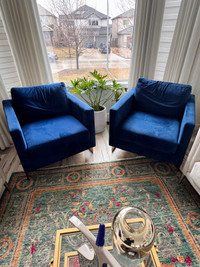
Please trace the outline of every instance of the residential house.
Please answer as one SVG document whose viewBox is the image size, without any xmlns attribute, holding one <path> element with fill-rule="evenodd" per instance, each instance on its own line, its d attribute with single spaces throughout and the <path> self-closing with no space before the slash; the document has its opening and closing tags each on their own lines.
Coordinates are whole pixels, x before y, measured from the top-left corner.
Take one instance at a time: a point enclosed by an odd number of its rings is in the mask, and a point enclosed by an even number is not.
<svg viewBox="0 0 200 267">
<path fill-rule="evenodd" d="M 38 9 L 40 17 L 41 24 L 44 37 L 45 43 L 47 45 L 54 45 L 57 40 L 57 30 L 58 26 L 57 21 L 57 17 L 49 11 L 39 4 L 38 5 Z"/>
<path fill-rule="evenodd" d="M 82 45 L 87 47 L 91 47 L 98 48 L 101 43 L 106 43 L 107 41 L 107 15 L 106 15 L 87 5 L 84 5 L 77 9 L 68 16 L 70 17 L 66 17 L 66 15 L 60 15 L 59 18 L 59 22 L 62 28 L 64 29 L 64 24 L 69 22 L 70 20 L 70 23 L 75 25 L 76 28 L 80 27 L 81 31 L 80 35 L 82 36 Z M 110 41 L 111 28 L 111 25 L 109 25 L 109 30 L 108 35 Z"/>
<path fill-rule="evenodd" d="M 111 42 L 113 46 L 124 47 L 131 47 L 132 41 L 133 30 L 134 16 L 134 10 L 133 8 L 117 16 L 112 19 L 112 40 Z"/>
</svg>

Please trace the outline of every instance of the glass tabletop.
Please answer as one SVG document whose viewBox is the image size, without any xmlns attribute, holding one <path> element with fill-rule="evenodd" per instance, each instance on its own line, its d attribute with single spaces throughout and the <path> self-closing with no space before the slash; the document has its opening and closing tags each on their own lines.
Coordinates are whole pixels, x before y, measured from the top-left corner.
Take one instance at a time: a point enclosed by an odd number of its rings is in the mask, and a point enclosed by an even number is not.
<svg viewBox="0 0 200 267">
<path fill-rule="evenodd" d="M 54 258 L 52 261 L 52 267 L 98 267 L 97 261 L 95 256 L 94 261 L 89 262 L 82 256 L 77 251 L 83 244 L 87 244 L 90 249 L 92 249 L 92 247 L 87 239 L 76 227 L 72 228 L 57 230 L 56 237 L 55 249 L 54 254 Z M 112 250 L 111 223 L 105 223 L 105 246 L 110 252 L 112 255 Z M 161 267 L 160 261 L 159 261 L 156 250 L 158 249 L 154 245 L 151 251 L 148 261 L 148 267 L 152 266 Z M 92 232 L 92 234 L 96 237 L 98 233 L 99 225 L 91 225 L 86 227 Z M 140 266 L 147 266 L 147 262 L 142 262 Z"/>
</svg>

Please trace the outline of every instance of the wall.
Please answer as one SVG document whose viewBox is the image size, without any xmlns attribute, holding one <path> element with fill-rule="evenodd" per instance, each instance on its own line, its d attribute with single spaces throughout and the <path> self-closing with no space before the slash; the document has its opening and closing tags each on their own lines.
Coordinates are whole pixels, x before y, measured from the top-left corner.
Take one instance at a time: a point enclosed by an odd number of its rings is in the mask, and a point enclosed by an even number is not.
<svg viewBox="0 0 200 267">
<path fill-rule="evenodd" d="M 160 43 L 159 47 L 157 60 L 155 74 L 154 79 L 157 80 L 163 80 L 163 77 L 169 52 L 172 40 L 175 27 L 178 14 L 181 1 L 182 0 L 166 0 L 165 7 L 164 15 L 163 19 L 163 23 L 161 31 Z"/>
<path fill-rule="evenodd" d="M 101 27 L 107 27 L 107 19 L 103 19 L 102 21 L 101 19 Z"/>
<path fill-rule="evenodd" d="M 118 19 L 113 19 L 112 22 L 112 38 L 117 38 L 118 37 L 117 32 L 118 34 Z"/>
<path fill-rule="evenodd" d="M 42 24 L 49 25 L 49 26 L 53 24 L 53 25 L 57 25 L 57 18 L 53 16 L 49 16 L 45 15 L 47 16 L 44 15 L 40 15 L 40 19 Z"/>
<path fill-rule="evenodd" d="M 14 59 L 12 55 L 7 36 L 4 29 L 3 23 L 0 16 L 0 73 L 2 77 L 4 84 L 8 92 L 9 92 L 11 87 L 17 86 L 21 86 L 21 84 L 17 71 L 15 64 Z"/>
</svg>

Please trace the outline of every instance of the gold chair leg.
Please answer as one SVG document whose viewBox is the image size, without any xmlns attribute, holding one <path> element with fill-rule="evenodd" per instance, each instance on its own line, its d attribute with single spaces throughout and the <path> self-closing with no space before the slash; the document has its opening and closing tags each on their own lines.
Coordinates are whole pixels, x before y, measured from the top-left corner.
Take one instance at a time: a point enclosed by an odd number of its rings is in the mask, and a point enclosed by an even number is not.
<svg viewBox="0 0 200 267">
<path fill-rule="evenodd" d="M 7 192 L 10 192 L 10 189 L 8 184 L 5 180 L 4 184 L 5 188 L 9 191 Z"/>
<path fill-rule="evenodd" d="M 88 149 L 91 151 L 89 152 L 93 153 L 93 147 Z"/>
<path fill-rule="evenodd" d="M 116 148 L 117 147 L 111 147 L 111 148 L 112 154 Z"/>
<path fill-rule="evenodd" d="M 183 175 L 182 173 L 179 183 L 181 183 L 185 177 L 184 173 Z"/>
<path fill-rule="evenodd" d="M 53 262 L 54 262 L 53 258 L 52 258 L 49 264 L 49 267 L 53 267 Z"/>
<path fill-rule="evenodd" d="M 30 180 L 30 177 L 29 173 L 25 172 L 27 180 Z"/>
</svg>

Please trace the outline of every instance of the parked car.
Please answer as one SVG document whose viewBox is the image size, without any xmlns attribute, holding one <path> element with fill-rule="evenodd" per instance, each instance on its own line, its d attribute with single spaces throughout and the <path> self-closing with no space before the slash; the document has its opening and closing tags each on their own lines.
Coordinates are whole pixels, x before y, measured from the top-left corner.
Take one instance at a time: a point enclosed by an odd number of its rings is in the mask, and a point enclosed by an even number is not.
<svg viewBox="0 0 200 267">
<path fill-rule="evenodd" d="M 86 42 L 86 48 L 93 48 L 93 43 L 91 42 Z"/>
<path fill-rule="evenodd" d="M 132 43 L 130 43 L 128 47 L 131 51 L 132 49 Z"/>
<path fill-rule="evenodd" d="M 51 53 L 53 52 L 48 52 L 48 56 L 49 62 L 56 62 L 54 61 L 58 60 L 58 58 L 57 54 Z"/>
<path fill-rule="evenodd" d="M 107 49 L 107 44 L 105 44 L 101 43 L 99 47 L 100 54 L 101 53 L 107 53 L 107 50 L 109 54 L 111 50 L 110 48 L 110 44 Z"/>
</svg>

